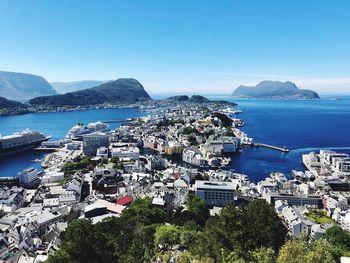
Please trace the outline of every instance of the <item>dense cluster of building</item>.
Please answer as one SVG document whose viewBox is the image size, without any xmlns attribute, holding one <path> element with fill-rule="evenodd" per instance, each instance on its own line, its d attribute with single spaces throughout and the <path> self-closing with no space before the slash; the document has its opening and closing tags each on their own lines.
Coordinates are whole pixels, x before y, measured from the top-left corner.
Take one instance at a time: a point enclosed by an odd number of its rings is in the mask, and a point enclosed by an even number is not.
<svg viewBox="0 0 350 263">
<path fill-rule="evenodd" d="M 23 171 L 18 175 L 21 186 L 2 186 L 0 193 L 0 225 L 1 259 L 10 260 L 21 258 L 31 258 L 33 262 L 41 262 L 60 245 L 60 235 L 71 221 L 78 218 L 89 218 L 94 225 L 107 217 L 118 217 L 138 198 L 150 198 L 154 206 L 169 210 L 173 210 L 185 206 L 190 190 L 204 200 L 214 214 L 227 205 L 232 204 L 239 206 L 257 198 L 262 198 L 274 205 L 277 213 L 285 222 L 294 237 L 309 234 L 316 238 L 323 236 L 328 227 L 337 224 L 350 231 L 350 187 L 349 182 L 350 172 L 349 155 L 323 150 L 318 154 L 312 153 L 302 156 L 307 171 L 291 171 L 291 176 L 275 172 L 257 184 L 251 182 L 247 175 L 234 172 L 227 168 L 235 153 L 240 150 L 242 144 L 249 144 L 253 141 L 237 128 L 245 123 L 233 116 L 227 105 L 211 104 L 206 106 L 196 105 L 161 109 L 155 115 L 136 119 L 123 123 L 120 128 L 110 131 L 97 131 L 82 135 L 81 141 L 65 140 L 49 144 L 44 142 L 43 147 L 56 148 L 55 152 L 48 155 L 45 160 L 45 170 L 42 172 L 32 168 Z M 83 155 L 91 158 L 77 170 L 70 174 L 64 169 L 68 163 L 75 164 L 82 160 Z M 318 222 L 310 215 L 321 211 L 328 220 L 327 223 Z M 233 117 L 232 126 L 226 126 L 218 116 Z"/>
</svg>

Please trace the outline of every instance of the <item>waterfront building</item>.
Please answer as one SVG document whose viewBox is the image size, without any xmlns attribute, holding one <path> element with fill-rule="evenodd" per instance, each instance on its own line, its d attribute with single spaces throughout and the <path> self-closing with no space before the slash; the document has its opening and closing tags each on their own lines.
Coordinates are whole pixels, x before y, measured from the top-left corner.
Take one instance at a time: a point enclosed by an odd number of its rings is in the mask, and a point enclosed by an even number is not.
<svg viewBox="0 0 350 263">
<path fill-rule="evenodd" d="M 221 137 L 217 138 L 210 138 L 203 144 L 201 148 L 202 152 L 206 158 L 208 158 L 214 156 L 221 156 L 224 154 L 228 154 L 236 152 L 239 148 L 240 142 L 238 138 L 234 137 Z"/>
<path fill-rule="evenodd" d="M 28 168 L 18 173 L 17 176 L 19 177 L 20 183 L 22 186 L 27 187 L 32 187 L 37 186 L 40 182 L 40 176 L 42 175 L 42 171 L 38 171 L 37 169 L 30 167 L 32 168 Z"/>
<path fill-rule="evenodd" d="M 85 155 L 87 155 L 94 156 L 96 153 L 98 148 L 103 147 L 108 147 L 109 145 L 109 137 L 107 134 L 100 132 L 94 132 L 94 133 L 83 135 L 83 151 Z"/>
<path fill-rule="evenodd" d="M 237 189 L 237 184 L 230 182 L 216 182 L 196 180 L 194 187 L 195 193 L 197 195 L 205 201 L 207 205 L 220 206 L 220 207 L 225 206 L 229 204 L 234 204 L 234 201 L 237 200 L 237 196 L 235 192 Z"/>
</svg>

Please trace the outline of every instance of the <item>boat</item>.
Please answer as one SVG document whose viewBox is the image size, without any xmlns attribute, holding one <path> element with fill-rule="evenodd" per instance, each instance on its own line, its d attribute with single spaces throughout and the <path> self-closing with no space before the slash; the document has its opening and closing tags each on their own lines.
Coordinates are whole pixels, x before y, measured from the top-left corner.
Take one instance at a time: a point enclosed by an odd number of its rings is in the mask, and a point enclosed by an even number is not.
<svg viewBox="0 0 350 263">
<path fill-rule="evenodd" d="M 66 136 L 66 139 L 74 140 L 78 140 L 81 139 L 82 135 L 83 135 L 95 132 L 107 130 L 106 129 L 110 126 L 100 121 L 94 123 L 90 123 L 87 125 L 82 124 L 84 123 L 79 123 L 73 126 L 68 132 Z"/>
<path fill-rule="evenodd" d="M 33 131 L 26 129 L 28 130 L 20 131 L 22 132 L 17 132 L 11 135 L 3 136 L 0 135 L 0 156 L 12 155 L 13 154 L 34 149 L 35 148 L 41 144 L 41 142 L 49 140 L 52 136 L 45 136 L 44 134 L 40 133 L 37 131 Z"/>
</svg>

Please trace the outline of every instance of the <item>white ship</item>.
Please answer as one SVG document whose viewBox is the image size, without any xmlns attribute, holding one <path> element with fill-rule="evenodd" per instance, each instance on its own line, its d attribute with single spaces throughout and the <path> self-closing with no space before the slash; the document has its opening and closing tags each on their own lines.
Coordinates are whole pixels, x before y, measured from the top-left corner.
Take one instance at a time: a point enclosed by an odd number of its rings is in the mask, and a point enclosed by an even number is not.
<svg viewBox="0 0 350 263">
<path fill-rule="evenodd" d="M 99 121 L 94 123 L 90 123 L 87 125 L 82 124 L 84 123 L 79 123 L 73 126 L 68 132 L 66 136 L 66 139 L 74 140 L 81 139 L 82 135 L 91 133 L 99 131 L 103 131 L 107 129 L 110 126 L 100 121 Z"/>
</svg>

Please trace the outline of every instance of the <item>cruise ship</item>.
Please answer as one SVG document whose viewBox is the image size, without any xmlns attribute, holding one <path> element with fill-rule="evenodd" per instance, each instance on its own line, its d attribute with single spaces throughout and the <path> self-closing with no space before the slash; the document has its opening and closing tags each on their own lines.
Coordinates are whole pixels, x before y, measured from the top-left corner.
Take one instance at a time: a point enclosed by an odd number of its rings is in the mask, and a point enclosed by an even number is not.
<svg viewBox="0 0 350 263">
<path fill-rule="evenodd" d="M 84 123 L 79 123 L 73 126 L 68 132 L 66 136 L 66 139 L 75 140 L 81 139 L 82 135 L 91 133 L 99 131 L 103 131 L 107 129 L 109 127 L 107 124 L 100 121 L 94 123 L 90 123 L 87 125 L 82 124 Z"/>
<path fill-rule="evenodd" d="M 25 131 L 17 132 L 11 135 L 3 136 L 0 135 L 0 156 L 10 155 L 16 153 L 33 149 L 37 146 L 41 144 L 41 142 L 49 140 L 52 136 L 46 136 L 36 131 L 24 130 Z"/>
</svg>

